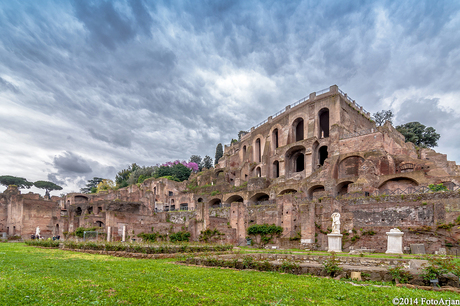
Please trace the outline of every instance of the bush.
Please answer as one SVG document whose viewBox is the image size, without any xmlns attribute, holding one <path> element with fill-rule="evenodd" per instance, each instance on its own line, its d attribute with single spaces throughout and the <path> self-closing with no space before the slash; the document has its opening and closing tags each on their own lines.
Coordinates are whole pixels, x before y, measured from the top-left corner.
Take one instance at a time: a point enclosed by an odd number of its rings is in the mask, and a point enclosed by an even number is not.
<svg viewBox="0 0 460 306">
<path fill-rule="evenodd" d="M 179 232 L 172 234 L 169 237 L 171 242 L 181 242 L 185 241 L 188 242 L 191 235 L 189 232 L 183 231 L 179 231 Z"/>
<path fill-rule="evenodd" d="M 334 276 L 338 273 L 342 271 L 342 268 L 340 267 L 339 266 L 340 261 L 336 256 L 335 252 L 332 252 L 330 258 L 324 260 L 322 264 L 324 268 L 324 269 L 329 275 Z"/>
<path fill-rule="evenodd" d="M 388 271 L 391 276 L 392 276 L 393 280 L 397 280 L 401 283 L 407 283 L 412 277 L 412 276 L 409 272 L 404 270 L 403 267 L 399 266 L 394 266 L 396 267 L 388 268 Z"/>
</svg>

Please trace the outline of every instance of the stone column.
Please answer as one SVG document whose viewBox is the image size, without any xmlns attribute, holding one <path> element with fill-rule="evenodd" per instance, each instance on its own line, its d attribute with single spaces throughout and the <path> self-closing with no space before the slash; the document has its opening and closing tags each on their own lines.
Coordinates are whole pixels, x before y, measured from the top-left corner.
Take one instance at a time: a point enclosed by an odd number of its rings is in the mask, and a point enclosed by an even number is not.
<svg viewBox="0 0 460 306">
<path fill-rule="evenodd" d="M 110 226 L 108 227 L 107 228 L 107 242 L 111 242 L 112 240 L 112 227 Z"/>
<path fill-rule="evenodd" d="M 403 254 L 402 243 L 402 238 L 404 234 L 403 232 L 396 228 L 390 230 L 390 232 L 386 232 L 387 236 L 388 236 L 387 241 L 387 249 L 386 253 L 393 254 Z"/>
<path fill-rule="evenodd" d="M 124 225 L 122 229 L 122 242 L 125 242 L 126 240 L 126 226 Z"/>
</svg>

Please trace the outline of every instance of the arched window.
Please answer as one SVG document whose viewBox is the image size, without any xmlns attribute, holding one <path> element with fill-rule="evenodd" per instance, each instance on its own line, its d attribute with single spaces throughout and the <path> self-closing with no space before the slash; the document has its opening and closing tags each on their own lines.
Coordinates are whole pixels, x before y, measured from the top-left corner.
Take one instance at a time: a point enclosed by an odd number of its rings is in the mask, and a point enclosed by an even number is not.
<svg viewBox="0 0 460 306">
<path fill-rule="evenodd" d="M 304 154 L 303 153 L 299 153 L 301 154 L 298 154 L 295 160 L 295 172 L 300 172 L 304 170 L 305 168 L 304 158 Z"/>
<path fill-rule="evenodd" d="M 256 160 L 257 162 L 261 162 L 261 141 L 259 137 L 256 141 L 255 150 L 256 150 L 255 154 L 257 159 Z"/>
<path fill-rule="evenodd" d="M 243 158 L 245 158 L 247 147 L 246 149 L 246 145 L 244 145 L 243 148 Z"/>
<path fill-rule="evenodd" d="M 258 167 L 256 169 L 256 175 L 257 177 L 261 177 L 261 169 L 262 168 Z"/>
<path fill-rule="evenodd" d="M 274 150 L 275 149 L 279 147 L 278 138 L 278 129 L 275 129 L 272 134 L 272 141 L 274 146 Z"/>
<path fill-rule="evenodd" d="M 326 108 L 323 108 L 323 110 L 322 108 L 318 114 L 319 116 L 319 138 L 325 138 L 329 137 L 329 110 Z"/>
<path fill-rule="evenodd" d="M 296 142 L 304 139 L 304 120 L 301 118 L 297 118 L 293 123 L 293 129 L 295 143 Z"/>
<path fill-rule="evenodd" d="M 279 161 L 275 161 L 273 164 L 273 176 L 274 178 L 278 178 L 279 176 Z"/>
<path fill-rule="evenodd" d="M 319 148 L 319 163 L 321 166 L 324 165 L 324 161 L 327 159 L 328 155 L 328 153 L 327 146 L 323 146 Z"/>
</svg>

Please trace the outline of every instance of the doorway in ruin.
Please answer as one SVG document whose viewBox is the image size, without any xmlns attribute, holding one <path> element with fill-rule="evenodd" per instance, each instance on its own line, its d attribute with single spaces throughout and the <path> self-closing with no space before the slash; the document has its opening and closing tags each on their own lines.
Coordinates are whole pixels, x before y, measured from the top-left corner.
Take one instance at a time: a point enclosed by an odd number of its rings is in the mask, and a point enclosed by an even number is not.
<svg viewBox="0 0 460 306">
<path fill-rule="evenodd" d="M 239 202 L 243 203 L 244 201 L 243 197 L 242 197 L 239 195 L 232 195 L 234 196 L 230 196 L 225 202 L 226 204 L 230 204 L 235 202 Z"/>
<path fill-rule="evenodd" d="M 221 199 L 214 199 L 209 202 L 209 208 L 217 208 L 222 207 L 222 203 Z"/>
<path fill-rule="evenodd" d="M 259 167 L 257 167 L 255 173 L 256 173 L 256 177 L 259 177 L 260 179 L 261 175 L 261 168 Z"/>
<path fill-rule="evenodd" d="M 272 137 L 273 147 L 275 149 L 279 147 L 278 138 L 278 129 L 274 129 L 272 133 Z"/>
<path fill-rule="evenodd" d="M 295 158 L 295 172 L 300 172 L 304 170 L 305 168 L 305 160 L 304 155 L 301 151 Z"/>
<path fill-rule="evenodd" d="M 260 138 L 258 138 L 255 143 L 255 150 L 256 162 L 261 162 L 261 142 Z"/>
<path fill-rule="evenodd" d="M 273 164 L 273 176 L 274 178 L 278 178 L 279 176 L 279 161 L 275 161 Z"/>
<path fill-rule="evenodd" d="M 303 118 L 296 118 L 298 119 L 294 120 L 293 125 L 292 125 L 294 137 L 293 138 L 295 142 L 300 141 L 304 139 L 304 122 Z"/>
<path fill-rule="evenodd" d="M 59 224 L 56 224 L 55 229 L 55 235 L 59 235 Z"/>
<path fill-rule="evenodd" d="M 324 108 L 320 110 L 318 114 L 319 120 L 319 134 L 318 138 L 325 138 L 329 137 L 329 110 L 326 108 Z"/>
<path fill-rule="evenodd" d="M 337 196 L 339 196 L 346 195 L 348 192 L 348 188 L 350 184 L 354 184 L 353 183 L 352 181 L 346 181 L 341 183 L 336 186 L 336 192 Z"/>
<path fill-rule="evenodd" d="M 269 195 L 265 193 L 258 193 L 254 195 L 249 199 L 250 204 L 251 203 L 257 205 L 264 204 L 268 204 L 269 200 Z"/>
<path fill-rule="evenodd" d="M 75 214 L 76 212 L 76 216 L 81 216 L 82 215 L 82 211 L 81 207 L 77 207 Z"/>
<path fill-rule="evenodd" d="M 319 165 L 322 166 L 324 165 L 324 161 L 328 158 L 328 150 L 327 146 L 323 146 L 321 147 L 320 147 L 318 152 L 319 158 Z"/>
</svg>

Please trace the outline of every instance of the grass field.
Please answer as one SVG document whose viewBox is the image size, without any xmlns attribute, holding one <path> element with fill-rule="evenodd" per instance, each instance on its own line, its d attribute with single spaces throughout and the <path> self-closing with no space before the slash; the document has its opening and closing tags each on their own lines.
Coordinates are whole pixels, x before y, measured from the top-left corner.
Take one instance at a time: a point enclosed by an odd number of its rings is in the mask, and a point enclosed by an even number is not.
<svg viewBox="0 0 460 306">
<path fill-rule="evenodd" d="M 0 243 L 0 305 L 185 305 L 393 305 L 392 298 L 417 298 L 420 306 L 421 298 L 434 299 L 460 299 L 459 295 L 452 293 L 442 293 L 401 288 L 356 287 L 343 281 L 307 276 L 300 276 L 270 272 L 242 271 L 227 269 L 194 267 L 173 264 L 173 260 L 139 260 L 48 249 L 29 247 L 21 243 Z"/>
</svg>

